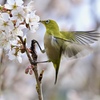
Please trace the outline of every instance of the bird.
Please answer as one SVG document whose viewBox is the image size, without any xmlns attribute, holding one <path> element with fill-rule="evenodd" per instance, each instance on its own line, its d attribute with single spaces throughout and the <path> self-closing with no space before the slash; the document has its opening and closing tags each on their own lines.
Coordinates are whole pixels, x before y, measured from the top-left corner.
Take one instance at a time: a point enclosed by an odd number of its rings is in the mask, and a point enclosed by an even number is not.
<svg viewBox="0 0 100 100">
<path fill-rule="evenodd" d="M 62 55 L 64 55 L 70 58 L 75 56 L 80 52 L 85 49 L 90 49 L 90 44 L 95 42 L 96 41 L 97 41 L 100 36 L 100 34 L 94 30 L 90 31 L 60 31 L 60 29 L 56 21 L 51 19 L 47 19 L 49 20 L 42 20 L 38 21 L 41 23 L 45 26 L 46 30 L 44 37 L 44 48 L 46 53 L 49 60 L 48 61 L 53 63 L 53 65 L 55 69 L 55 82 L 54 82 L 56 85 L 58 74 L 59 68 Z"/>
</svg>

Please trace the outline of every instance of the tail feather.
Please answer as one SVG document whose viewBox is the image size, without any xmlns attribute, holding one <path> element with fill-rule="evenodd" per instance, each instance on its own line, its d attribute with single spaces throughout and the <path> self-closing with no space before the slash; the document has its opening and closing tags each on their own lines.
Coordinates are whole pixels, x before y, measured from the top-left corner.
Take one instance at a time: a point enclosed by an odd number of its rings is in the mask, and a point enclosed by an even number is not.
<svg viewBox="0 0 100 100">
<path fill-rule="evenodd" d="M 57 60 L 53 62 L 54 67 L 56 72 L 55 75 L 55 85 L 57 81 L 59 68 L 60 62 L 62 52 L 62 48 L 61 46 L 58 59 L 55 59 Z"/>
<path fill-rule="evenodd" d="M 56 70 L 55 75 L 55 80 L 54 84 L 58 83 L 57 82 L 58 75 L 59 67 L 59 63 L 57 64 L 53 64 L 55 68 L 55 72 Z"/>
</svg>

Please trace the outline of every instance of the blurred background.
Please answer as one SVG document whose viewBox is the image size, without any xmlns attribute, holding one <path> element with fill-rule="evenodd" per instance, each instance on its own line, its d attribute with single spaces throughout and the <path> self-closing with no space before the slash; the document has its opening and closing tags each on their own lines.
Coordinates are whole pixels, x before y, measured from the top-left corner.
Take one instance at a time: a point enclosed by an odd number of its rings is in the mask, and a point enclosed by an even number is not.
<svg viewBox="0 0 100 100">
<path fill-rule="evenodd" d="M 84 57 L 83 57 L 76 59 L 68 60 L 70 59 L 62 58 L 62 59 L 59 72 L 58 81 L 56 85 L 54 83 L 55 70 L 54 69 L 52 63 L 38 64 L 38 68 L 40 73 L 44 68 L 44 74 L 42 82 L 42 88 L 44 100 L 100 100 L 100 39 L 99 41 L 93 44 L 92 45 L 94 52 Z M 41 20 L 48 19 L 52 19 L 56 20 L 61 30 L 76 31 L 87 31 L 96 29 L 99 33 L 100 31 L 100 0 L 34 0 L 34 5 L 33 5 L 36 10 L 36 15 L 40 16 Z M 25 69 L 28 65 L 29 67 L 29 62 L 26 56 L 23 57 L 23 63 L 19 64 L 17 60 L 13 61 L 9 61 L 3 50 L 0 50 L 0 100 L 38 100 L 37 95 L 35 88 L 35 79 L 34 75 L 25 74 Z M 45 31 L 45 27 L 44 26 L 40 24 L 40 26 L 37 32 L 33 34 L 31 33 L 28 34 L 28 37 L 27 42 L 29 47 L 31 42 L 32 39 L 36 39 L 44 49 L 43 43 L 43 39 Z M 42 54 L 37 46 L 38 61 L 48 60 L 46 54 Z M 0 0 L 1 5 L 2 4 L 6 3 L 6 0 Z M 29 1 L 31 0 L 24 0 L 26 5 Z"/>
</svg>

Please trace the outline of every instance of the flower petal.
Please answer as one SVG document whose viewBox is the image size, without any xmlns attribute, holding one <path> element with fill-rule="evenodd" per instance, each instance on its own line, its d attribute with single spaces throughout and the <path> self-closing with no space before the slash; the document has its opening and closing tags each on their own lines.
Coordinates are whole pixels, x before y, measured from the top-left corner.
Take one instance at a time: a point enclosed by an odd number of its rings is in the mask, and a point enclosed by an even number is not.
<svg viewBox="0 0 100 100">
<path fill-rule="evenodd" d="M 25 3 L 21 0 L 14 0 L 16 1 L 16 5 L 21 6 L 23 5 L 21 4 Z"/>
<path fill-rule="evenodd" d="M 8 21 L 10 17 L 8 13 L 2 13 L 1 15 L 4 21 Z"/>
<path fill-rule="evenodd" d="M 7 0 L 7 2 L 9 5 L 13 5 L 15 2 L 15 0 Z"/>
</svg>

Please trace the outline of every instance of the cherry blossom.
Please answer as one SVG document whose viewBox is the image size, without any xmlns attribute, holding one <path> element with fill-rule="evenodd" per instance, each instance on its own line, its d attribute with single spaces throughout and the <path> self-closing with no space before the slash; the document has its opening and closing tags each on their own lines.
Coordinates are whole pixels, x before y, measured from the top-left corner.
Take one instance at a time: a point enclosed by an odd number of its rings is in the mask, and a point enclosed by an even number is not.
<svg viewBox="0 0 100 100">
<path fill-rule="evenodd" d="M 40 17 L 34 13 L 37 11 L 34 11 L 34 7 L 33 6 L 34 4 L 33 0 L 31 1 L 26 5 L 22 4 L 25 3 L 21 0 L 7 0 L 7 4 L 6 4 L 2 6 L 0 4 L 0 48 L 6 49 L 5 50 L 9 53 L 7 54 L 9 59 L 12 60 L 17 59 L 21 64 L 22 60 L 22 57 L 21 59 L 22 54 L 21 49 L 22 44 L 18 37 L 19 36 L 20 36 L 24 39 L 27 38 L 25 32 L 24 34 L 24 30 L 30 30 L 27 32 L 31 31 L 31 33 L 37 32 L 35 31 L 37 30 L 39 26 L 39 23 Z"/>
<path fill-rule="evenodd" d="M 18 8 L 16 7 L 21 7 L 23 3 L 23 1 L 21 0 L 7 0 L 7 4 L 5 4 L 5 8 L 12 10 L 16 10 Z"/>
</svg>

